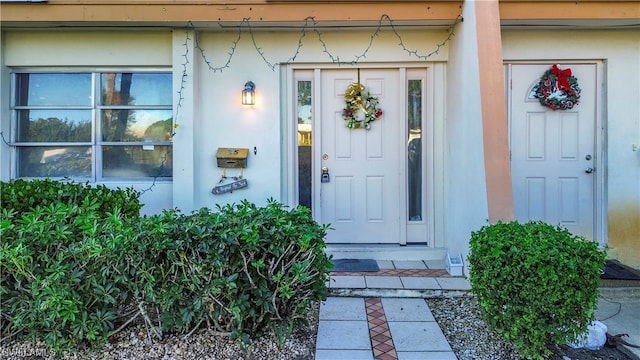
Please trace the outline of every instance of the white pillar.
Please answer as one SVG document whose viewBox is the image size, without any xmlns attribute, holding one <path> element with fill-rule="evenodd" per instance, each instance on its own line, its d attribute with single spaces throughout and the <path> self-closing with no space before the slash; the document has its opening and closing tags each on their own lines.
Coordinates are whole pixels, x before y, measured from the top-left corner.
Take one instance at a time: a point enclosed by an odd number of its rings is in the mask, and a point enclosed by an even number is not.
<svg viewBox="0 0 640 360">
<path fill-rule="evenodd" d="M 196 185 L 195 172 L 195 161 L 194 154 L 195 148 L 196 86 L 197 82 L 196 69 L 195 32 L 191 30 L 182 30 L 176 29 L 173 34 L 172 47 L 173 79 L 174 96 L 173 101 L 173 110 L 174 122 L 178 127 L 174 128 L 173 145 L 173 207 L 179 209 L 185 213 L 189 213 L 195 209 L 195 189 Z"/>
</svg>

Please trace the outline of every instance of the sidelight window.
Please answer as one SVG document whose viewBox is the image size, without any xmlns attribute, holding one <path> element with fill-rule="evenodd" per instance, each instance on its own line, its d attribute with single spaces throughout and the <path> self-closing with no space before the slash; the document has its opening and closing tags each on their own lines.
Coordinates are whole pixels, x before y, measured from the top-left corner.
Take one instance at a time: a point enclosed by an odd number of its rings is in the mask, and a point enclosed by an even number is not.
<svg viewBox="0 0 640 360">
<path fill-rule="evenodd" d="M 312 109 L 312 82 L 309 80 L 301 80 L 297 82 L 297 117 L 298 139 L 298 198 L 298 204 L 312 208 L 312 184 L 311 180 L 312 174 L 312 122 L 313 118 Z"/>
<path fill-rule="evenodd" d="M 423 217 L 422 210 L 422 130 L 422 104 L 423 96 L 422 92 L 423 84 L 423 80 L 408 80 L 408 101 L 407 108 L 408 114 L 407 118 L 408 124 L 407 144 L 408 164 L 408 175 L 407 179 L 408 199 L 408 217 L 409 221 L 422 221 Z"/>
</svg>

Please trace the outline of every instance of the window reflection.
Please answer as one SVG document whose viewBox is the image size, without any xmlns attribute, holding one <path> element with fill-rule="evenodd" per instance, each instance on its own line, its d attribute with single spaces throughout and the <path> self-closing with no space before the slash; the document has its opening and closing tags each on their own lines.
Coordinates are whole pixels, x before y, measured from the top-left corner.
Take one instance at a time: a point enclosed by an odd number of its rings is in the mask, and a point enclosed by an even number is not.
<svg viewBox="0 0 640 360">
<path fill-rule="evenodd" d="M 312 171 L 311 167 L 312 159 L 312 91 L 312 81 L 297 81 L 297 116 L 298 138 L 298 170 L 299 204 L 311 208 L 312 204 L 312 185 L 311 187 Z"/>
<path fill-rule="evenodd" d="M 421 142 L 422 134 L 422 80 L 408 80 L 408 143 L 407 147 L 408 159 L 408 215 L 409 221 L 422 221 L 422 146 Z"/>
<path fill-rule="evenodd" d="M 18 168 L 18 177 L 70 177 L 87 178 L 91 176 L 92 170 L 91 146 L 65 146 L 61 147 L 47 146 L 25 146 L 17 148 Z"/>
<path fill-rule="evenodd" d="M 72 109 L 56 110 L 30 110 L 17 110 L 17 141 L 22 142 L 90 142 L 92 138 L 91 110 L 76 110 Z"/>
<path fill-rule="evenodd" d="M 102 104 L 107 106 L 118 105 L 133 105 L 138 106 L 157 105 L 164 106 L 172 104 L 172 80 L 170 74 L 164 73 L 103 73 L 101 76 L 101 94 Z"/>
<path fill-rule="evenodd" d="M 126 109 L 124 110 L 104 110 L 102 113 L 102 137 L 103 141 L 169 141 L 171 137 L 172 125 L 172 115 L 170 110 L 138 110 Z"/>
<path fill-rule="evenodd" d="M 92 100 L 90 95 L 92 82 L 90 73 L 20 73 L 16 75 L 16 106 L 90 106 Z"/>
<path fill-rule="evenodd" d="M 172 164 L 172 150 L 171 146 L 145 145 L 147 146 L 103 146 L 102 157 L 103 155 L 103 175 L 105 178 L 116 177 L 133 178 L 142 177 L 171 177 L 173 169 Z"/>
<path fill-rule="evenodd" d="M 65 177 L 98 180 L 104 178 L 120 177 L 139 178 L 160 177 L 170 179 L 172 172 L 172 75 L 168 72 L 71 72 L 49 73 L 17 73 L 13 75 L 14 96 L 12 106 L 15 130 L 12 137 L 16 144 L 15 168 L 18 177 Z"/>
<path fill-rule="evenodd" d="M 150 177 L 170 178 L 172 174 L 172 149 L 170 145 L 172 134 L 173 117 L 171 108 L 172 98 L 171 75 L 167 73 L 124 73 L 102 73 L 100 78 L 101 100 L 100 125 L 102 146 L 100 154 L 103 160 L 101 169 L 103 178 L 123 177 L 128 178 L 139 178 Z"/>
</svg>

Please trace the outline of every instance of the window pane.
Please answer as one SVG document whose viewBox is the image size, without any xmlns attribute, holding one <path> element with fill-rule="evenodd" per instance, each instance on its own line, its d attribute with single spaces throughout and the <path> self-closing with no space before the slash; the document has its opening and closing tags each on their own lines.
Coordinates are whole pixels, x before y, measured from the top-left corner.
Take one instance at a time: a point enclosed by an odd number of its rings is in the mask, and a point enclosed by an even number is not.
<svg viewBox="0 0 640 360">
<path fill-rule="evenodd" d="M 298 170 L 299 204 L 311 208 L 312 204 L 312 186 L 311 177 L 312 171 L 311 167 L 312 159 L 312 122 L 311 81 L 298 81 L 298 95 L 297 112 L 298 134 Z"/>
<path fill-rule="evenodd" d="M 18 177 L 91 177 L 91 147 L 85 146 L 78 146 L 76 147 L 17 147 Z"/>
<path fill-rule="evenodd" d="M 87 106 L 91 105 L 91 74 L 85 73 L 61 73 L 55 74 L 41 73 L 24 74 L 16 74 L 16 106 Z"/>
<path fill-rule="evenodd" d="M 103 73 L 101 76 L 101 93 L 102 105 L 117 105 L 140 106 L 149 105 L 168 106 L 172 105 L 172 79 L 170 73 Z"/>
<path fill-rule="evenodd" d="M 298 145 L 311 145 L 312 112 L 311 101 L 311 81 L 298 81 L 298 95 L 297 112 L 298 134 Z"/>
<path fill-rule="evenodd" d="M 422 126 L 422 80 L 408 80 L 408 127 L 409 131 L 408 136 L 408 216 L 410 221 L 422 221 L 422 162 L 421 158 L 422 154 L 421 138 Z"/>
<path fill-rule="evenodd" d="M 103 177 L 126 177 L 130 178 L 149 177 L 172 177 L 172 146 L 156 146 L 150 145 L 148 146 L 103 146 Z"/>
<path fill-rule="evenodd" d="M 118 110 L 104 110 L 102 113 L 102 137 L 103 141 L 170 141 L 172 130 L 172 114 L 171 110 L 146 110 L 120 109 Z"/>
<path fill-rule="evenodd" d="M 91 110 L 17 110 L 18 123 L 17 130 L 17 142 L 90 142 L 92 129 L 91 126 Z"/>
</svg>

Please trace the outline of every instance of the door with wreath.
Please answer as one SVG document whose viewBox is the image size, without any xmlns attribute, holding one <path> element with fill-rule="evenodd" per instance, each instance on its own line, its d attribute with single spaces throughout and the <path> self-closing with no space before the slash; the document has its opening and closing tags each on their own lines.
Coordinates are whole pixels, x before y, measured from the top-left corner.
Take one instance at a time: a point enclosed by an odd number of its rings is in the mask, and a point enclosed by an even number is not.
<svg viewBox="0 0 640 360">
<path fill-rule="evenodd" d="M 558 64 L 555 69 L 549 64 L 511 64 L 507 68 L 510 87 L 508 91 L 512 184 L 513 188 L 515 216 L 519 222 L 542 221 L 554 225 L 561 225 L 573 233 L 594 240 L 596 220 L 596 182 L 601 162 L 596 151 L 597 69 L 596 64 Z M 568 88 L 580 89 L 579 93 L 573 94 Z"/>
<path fill-rule="evenodd" d="M 402 125 L 399 108 L 399 69 L 360 69 L 359 74 L 354 70 L 335 69 L 322 71 L 321 80 L 321 118 L 317 126 L 320 134 L 320 145 L 314 148 L 318 174 L 322 177 L 321 171 L 326 171 L 325 180 L 317 183 L 316 199 L 320 212 L 318 219 L 320 223 L 330 223 L 334 230 L 328 232 L 327 242 L 356 244 L 375 243 L 398 243 L 401 231 L 400 211 L 406 202 L 403 188 L 400 179 L 404 179 L 404 164 L 401 129 Z M 358 90 L 350 85 L 359 82 L 364 88 L 361 95 L 370 97 L 368 116 L 353 106 L 353 115 L 345 114 L 344 109 L 349 107 L 345 99 L 345 92 Z M 357 102 L 357 94 L 353 94 L 353 100 Z M 348 121 L 352 120 L 351 128 Z"/>
</svg>

